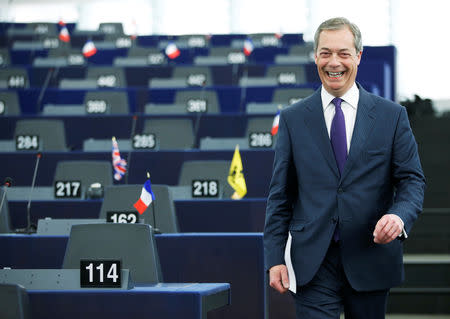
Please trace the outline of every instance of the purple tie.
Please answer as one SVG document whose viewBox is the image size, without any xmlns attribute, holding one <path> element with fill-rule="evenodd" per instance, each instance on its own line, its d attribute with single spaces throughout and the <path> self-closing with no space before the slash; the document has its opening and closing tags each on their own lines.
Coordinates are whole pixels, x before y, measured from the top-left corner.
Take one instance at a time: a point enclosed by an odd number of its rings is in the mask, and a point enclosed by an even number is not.
<svg viewBox="0 0 450 319">
<path fill-rule="evenodd" d="M 347 145 L 345 124 L 345 120 L 343 112 L 341 108 L 342 99 L 337 97 L 332 100 L 332 102 L 335 106 L 335 115 L 332 121 L 330 132 L 330 138 L 336 161 L 340 174 L 342 174 L 347 157 Z"/>
<path fill-rule="evenodd" d="M 332 122 L 330 132 L 330 138 L 336 161 L 341 176 L 347 159 L 347 144 L 346 137 L 345 120 L 343 112 L 341 106 L 342 99 L 337 97 L 332 100 L 332 102 L 335 106 L 335 115 Z M 333 236 L 333 240 L 336 242 L 339 241 L 339 228 L 337 223 Z"/>
</svg>

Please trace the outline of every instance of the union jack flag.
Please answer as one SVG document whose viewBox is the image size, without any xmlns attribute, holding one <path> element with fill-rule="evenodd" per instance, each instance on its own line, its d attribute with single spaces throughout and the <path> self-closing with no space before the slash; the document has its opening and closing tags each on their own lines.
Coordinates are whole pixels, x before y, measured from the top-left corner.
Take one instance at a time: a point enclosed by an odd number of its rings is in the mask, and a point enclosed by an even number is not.
<svg viewBox="0 0 450 319">
<path fill-rule="evenodd" d="M 121 158 L 119 150 L 117 141 L 115 137 L 112 137 L 112 161 L 114 172 L 114 179 L 118 181 L 120 181 L 125 174 L 126 174 L 127 164 L 126 160 Z"/>
</svg>

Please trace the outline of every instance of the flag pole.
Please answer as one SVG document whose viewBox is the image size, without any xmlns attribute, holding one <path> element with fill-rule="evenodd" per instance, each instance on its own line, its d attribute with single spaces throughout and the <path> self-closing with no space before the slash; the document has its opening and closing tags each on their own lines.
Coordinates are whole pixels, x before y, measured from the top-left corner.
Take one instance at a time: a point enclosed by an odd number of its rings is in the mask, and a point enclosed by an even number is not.
<svg viewBox="0 0 450 319">
<path fill-rule="evenodd" d="M 137 116 L 136 114 L 132 116 L 132 125 L 130 135 L 131 148 L 130 149 L 128 152 L 127 157 L 127 169 L 125 175 L 125 181 L 124 179 L 125 184 L 128 184 L 128 178 L 131 166 L 131 159 L 133 147 L 132 148 L 133 142 L 133 137 L 135 134 L 136 128 Z"/>
<path fill-rule="evenodd" d="M 154 234 L 161 234 L 161 232 L 156 226 L 156 212 L 155 207 L 154 200 L 152 200 L 151 205 L 150 203 L 152 209 L 153 217 L 152 215 L 153 223 L 153 230 Z M 150 174 L 147 170 L 147 179 L 150 179 Z"/>
</svg>

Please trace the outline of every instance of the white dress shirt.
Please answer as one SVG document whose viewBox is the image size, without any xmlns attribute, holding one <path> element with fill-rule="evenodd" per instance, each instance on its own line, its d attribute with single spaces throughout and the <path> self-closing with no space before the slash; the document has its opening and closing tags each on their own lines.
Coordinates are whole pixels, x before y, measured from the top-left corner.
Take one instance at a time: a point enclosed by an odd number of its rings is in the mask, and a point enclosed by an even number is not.
<svg viewBox="0 0 450 319">
<path fill-rule="evenodd" d="M 343 100 L 341 106 L 344 115 L 345 121 L 346 135 L 347 143 L 347 153 L 349 152 L 351 140 L 355 123 L 358 103 L 359 99 L 359 90 L 355 83 L 343 96 L 339 97 Z M 328 133 L 329 137 L 330 135 L 331 124 L 335 114 L 335 105 L 331 102 L 335 97 L 326 91 L 322 85 L 321 93 L 321 97 L 323 105 L 324 115 Z"/>
</svg>

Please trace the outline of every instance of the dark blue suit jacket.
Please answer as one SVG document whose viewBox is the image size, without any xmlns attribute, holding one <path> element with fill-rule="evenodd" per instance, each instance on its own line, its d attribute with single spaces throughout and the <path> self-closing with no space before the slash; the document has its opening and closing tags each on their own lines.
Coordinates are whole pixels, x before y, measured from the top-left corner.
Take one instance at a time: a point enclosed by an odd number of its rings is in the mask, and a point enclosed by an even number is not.
<svg viewBox="0 0 450 319">
<path fill-rule="evenodd" d="M 405 108 L 393 102 L 367 92 L 358 84 L 360 95 L 354 129 L 348 157 L 342 176 L 339 173 L 325 123 L 321 98 L 320 88 L 312 95 L 282 111 L 280 116 L 278 137 L 275 153 L 273 172 L 267 206 L 264 236 L 265 260 L 267 269 L 279 264 L 284 264 L 284 250 L 289 230 L 293 238 L 291 254 L 298 285 L 304 285 L 312 279 L 321 264 L 329 246 L 337 221 L 339 222 L 341 255 L 344 269 L 350 283 L 354 289 L 361 291 L 387 289 L 401 283 L 404 277 L 403 268 L 402 241 L 396 240 L 384 245 L 373 243 L 373 233 L 377 221 L 385 214 L 396 214 L 403 220 L 408 234 L 422 207 L 425 183 L 415 140 L 410 127 Z"/>
</svg>

